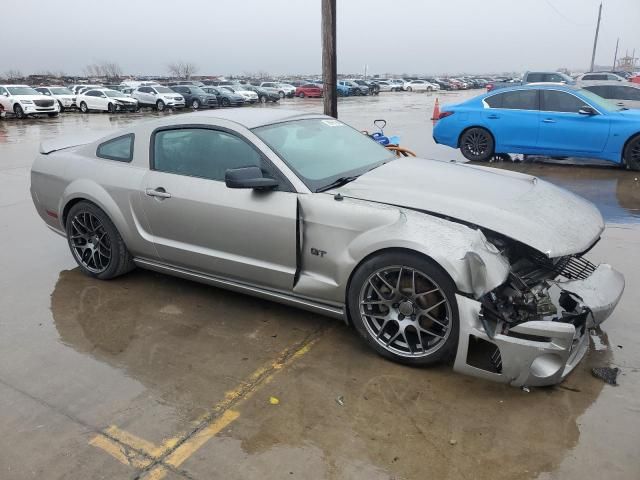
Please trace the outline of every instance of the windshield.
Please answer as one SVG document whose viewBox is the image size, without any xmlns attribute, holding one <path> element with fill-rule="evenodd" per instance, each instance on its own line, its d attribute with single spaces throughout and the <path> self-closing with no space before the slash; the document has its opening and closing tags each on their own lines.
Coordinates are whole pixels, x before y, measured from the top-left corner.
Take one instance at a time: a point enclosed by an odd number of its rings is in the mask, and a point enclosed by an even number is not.
<svg viewBox="0 0 640 480">
<path fill-rule="evenodd" d="M 191 90 L 191 94 L 206 95 L 206 93 L 205 91 L 198 87 L 189 86 L 190 90 Z"/>
<path fill-rule="evenodd" d="M 618 111 L 623 109 L 615 103 L 600 96 L 588 90 L 580 89 L 579 92 L 597 107 L 603 110 L 611 112 L 614 111 Z"/>
<path fill-rule="evenodd" d="M 102 93 L 105 93 L 106 96 L 113 98 L 123 97 L 123 96 L 122 92 L 117 91 L 113 90 L 106 90 Z"/>
<path fill-rule="evenodd" d="M 6 87 L 10 94 L 15 95 L 41 95 L 41 93 L 37 92 L 37 91 L 30 87 Z"/>
<path fill-rule="evenodd" d="M 174 91 L 167 87 L 153 87 L 157 93 L 175 93 Z"/>
<path fill-rule="evenodd" d="M 73 94 L 69 89 L 61 87 L 53 87 L 55 88 L 50 88 L 51 93 L 55 95 L 73 95 Z"/>
<path fill-rule="evenodd" d="M 395 158 L 392 153 L 360 132 L 334 119 L 306 119 L 259 127 L 251 130 L 263 141 L 289 166 L 312 191 L 319 191 L 341 177 L 360 175 L 367 171 Z"/>
</svg>

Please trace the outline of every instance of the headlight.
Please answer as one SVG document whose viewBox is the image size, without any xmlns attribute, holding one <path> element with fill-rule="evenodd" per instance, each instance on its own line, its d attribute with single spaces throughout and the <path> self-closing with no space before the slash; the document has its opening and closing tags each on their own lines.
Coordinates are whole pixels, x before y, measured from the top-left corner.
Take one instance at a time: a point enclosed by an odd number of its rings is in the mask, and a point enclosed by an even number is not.
<svg viewBox="0 0 640 480">
<path fill-rule="evenodd" d="M 19 100 L 20 103 L 25 104 L 33 104 L 33 101 L 31 100 L 26 100 L 23 99 Z"/>
</svg>

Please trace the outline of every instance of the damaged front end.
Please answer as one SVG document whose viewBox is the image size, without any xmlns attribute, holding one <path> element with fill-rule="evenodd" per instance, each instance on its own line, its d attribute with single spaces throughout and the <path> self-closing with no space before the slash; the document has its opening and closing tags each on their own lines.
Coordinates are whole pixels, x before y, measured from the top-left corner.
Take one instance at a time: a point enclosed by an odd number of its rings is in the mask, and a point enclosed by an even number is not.
<svg viewBox="0 0 640 480">
<path fill-rule="evenodd" d="M 600 324 L 612 313 L 624 290 L 624 277 L 608 265 L 595 265 L 580 254 L 551 259 L 525 245 L 494 236 L 488 238 L 509 261 L 510 269 L 507 280 L 498 287 L 475 299 L 458 295 L 460 322 L 460 336 L 454 369 L 460 372 L 518 386 L 544 386 L 561 382 L 582 359 L 588 348 L 588 329 Z"/>
</svg>

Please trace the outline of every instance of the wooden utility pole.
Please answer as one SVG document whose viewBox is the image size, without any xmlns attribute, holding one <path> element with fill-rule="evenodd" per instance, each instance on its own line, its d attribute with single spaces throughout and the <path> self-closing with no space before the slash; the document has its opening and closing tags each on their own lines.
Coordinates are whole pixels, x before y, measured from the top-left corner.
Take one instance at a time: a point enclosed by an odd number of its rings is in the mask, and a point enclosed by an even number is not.
<svg viewBox="0 0 640 480">
<path fill-rule="evenodd" d="M 596 29 L 593 47 L 592 57 L 591 62 L 590 71 L 593 71 L 594 69 L 596 50 L 599 32 L 599 30 L 601 19 L 602 7 L 602 3 L 600 3 L 598 16 Z"/>
<path fill-rule="evenodd" d="M 338 117 L 337 106 L 337 72 L 336 49 L 336 0 L 321 0 L 322 4 L 321 8 L 322 14 L 322 60 L 323 80 L 324 90 L 323 94 L 324 100 L 324 114 L 336 118 Z"/>
<path fill-rule="evenodd" d="M 617 53 L 618 51 L 619 39 L 618 37 L 616 44 L 614 56 L 614 58 L 612 66 L 612 71 L 615 71 L 616 69 Z"/>
</svg>

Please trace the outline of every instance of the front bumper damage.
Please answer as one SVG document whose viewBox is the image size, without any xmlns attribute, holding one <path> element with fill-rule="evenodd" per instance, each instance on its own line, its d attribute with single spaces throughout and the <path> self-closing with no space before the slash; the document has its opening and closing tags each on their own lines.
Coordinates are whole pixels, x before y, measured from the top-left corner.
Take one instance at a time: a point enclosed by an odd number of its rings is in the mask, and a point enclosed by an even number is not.
<svg viewBox="0 0 640 480">
<path fill-rule="evenodd" d="M 610 266 L 602 263 L 587 278 L 571 280 L 549 280 L 548 295 L 560 313 L 566 306 L 566 299 L 570 297 L 573 311 L 581 313 L 573 314 L 572 322 L 548 319 L 529 321 L 510 326 L 489 324 L 483 316 L 481 301 L 457 294 L 460 327 L 458 347 L 454 367 L 454 371 L 516 386 L 545 386 L 559 383 L 576 367 L 588 350 L 589 338 L 588 329 L 597 326 L 610 316 L 621 297 L 625 286 L 624 277 Z"/>
</svg>

